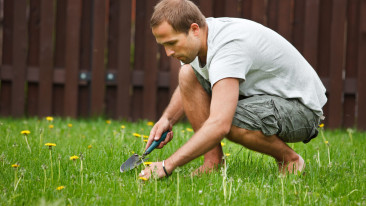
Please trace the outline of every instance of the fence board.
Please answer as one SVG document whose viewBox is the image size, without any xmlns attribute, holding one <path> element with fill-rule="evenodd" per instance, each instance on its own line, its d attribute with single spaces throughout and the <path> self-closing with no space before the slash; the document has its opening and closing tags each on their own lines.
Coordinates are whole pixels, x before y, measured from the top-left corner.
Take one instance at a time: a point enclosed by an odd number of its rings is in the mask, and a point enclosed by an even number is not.
<svg viewBox="0 0 366 206">
<path fill-rule="evenodd" d="M 25 97 L 26 75 L 27 41 L 27 28 L 26 5 L 26 0 L 14 0 L 13 16 L 13 20 L 14 25 L 16 25 L 13 29 L 13 74 L 11 102 L 12 110 L 12 116 L 19 117 L 24 115 L 25 107 Z"/>
<path fill-rule="evenodd" d="M 40 77 L 39 80 L 39 91 L 38 108 L 38 112 L 39 116 L 46 116 L 52 114 L 52 96 L 53 74 L 53 39 L 54 17 L 54 9 L 53 1 L 45 0 L 41 0 L 41 8 L 40 31 L 40 46 L 39 67 L 40 71 L 39 72 Z"/>
<path fill-rule="evenodd" d="M 199 7 L 204 16 L 208 17 L 212 17 L 213 15 L 213 8 L 214 4 L 213 0 L 200 0 L 198 6 L 199 4 Z"/>
<path fill-rule="evenodd" d="M 239 4 L 238 0 L 226 0 L 225 3 L 225 16 L 230 17 L 240 17 L 239 8 Z"/>
<path fill-rule="evenodd" d="M 65 49 L 66 53 L 65 60 L 65 95 L 63 107 L 64 115 L 71 117 L 77 117 L 78 111 L 77 112 L 78 96 L 78 87 L 79 61 L 80 47 L 79 49 L 80 41 L 81 16 L 82 6 L 82 0 L 68 0 L 67 3 L 66 32 L 67 30 L 65 39 L 66 43 Z"/>
<path fill-rule="evenodd" d="M 158 49 L 157 46 L 156 41 L 150 29 L 147 29 L 147 32 L 145 34 L 145 53 L 144 60 L 149 66 L 145 65 L 144 76 L 143 104 L 143 118 L 152 120 L 156 119 L 157 99 L 157 74 L 158 70 L 157 65 L 157 53 Z M 146 9 L 147 20 L 145 26 L 146 28 L 150 28 L 149 25 L 149 18 L 152 14 L 153 10 L 152 11 L 153 5 L 155 5 L 157 1 L 156 0 L 148 1 Z"/>
<path fill-rule="evenodd" d="M 330 65 L 332 71 L 330 74 L 331 81 L 330 84 L 330 89 L 329 108 L 330 112 L 329 117 L 329 128 L 336 128 L 342 126 L 343 111 L 342 104 L 343 98 L 344 80 L 342 77 L 342 72 L 344 68 L 345 62 L 344 63 L 345 57 L 344 58 L 345 50 L 345 36 L 346 12 L 347 4 L 346 0 L 333 0 L 333 10 L 331 30 Z"/>
<path fill-rule="evenodd" d="M 13 0 L 4 0 L 4 7 L 3 30 L 3 35 L 2 56 L 2 62 L 0 76 L 1 78 L 0 96 L 0 115 L 5 116 L 9 116 L 11 113 L 11 81 L 4 81 L 3 79 L 4 73 L 4 65 L 8 65 L 12 64 L 13 45 L 13 34 L 12 36 L 13 30 Z"/>
<path fill-rule="evenodd" d="M 319 29 L 318 31 L 319 25 L 318 26 L 319 18 L 319 0 L 308 0 L 306 1 L 305 16 L 305 31 L 303 49 L 304 47 L 303 54 L 306 60 L 313 66 L 314 69 L 316 67 L 318 63 L 317 59 L 318 53 L 317 54 L 318 42 L 318 35 Z"/>
<path fill-rule="evenodd" d="M 303 34 L 307 31 L 305 17 L 306 19 L 305 10 L 309 11 L 308 10 L 305 5 L 308 1 L 304 0 L 296 0 L 294 6 L 294 15 L 293 26 L 293 30 L 292 34 L 293 44 L 297 49 L 300 53 L 303 53 L 304 41 L 305 35 Z M 313 1 L 314 0 L 309 0 L 309 1 Z"/>
<path fill-rule="evenodd" d="M 292 28 L 293 16 L 292 18 L 293 12 L 293 0 L 280 0 L 278 3 L 278 19 L 277 17 L 278 24 L 277 22 L 278 27 L 277 30 L 279 34 L 280 34 L 286 39 L 291 42 L 292 42 Z"/>
<path fill-rule="evenodd" d="M 251 12 L 252 4 L 252 0 L 242 0 L 241 11 L 241 17 L 247 19 L 251 19 Z"/>
<path fill-rule="evenodd" d="M 105 1 L 101 0 L 94 0 L 93 25 L 93 35 L 92 40 L 93 44 L 92 49 L 92 63 L 91 92 L 91 115 L 102 115 L 104 110 L 105 86 L 104 58 L 105 38 L 105 9 L 106 11 L 105 5 Z"/>
<path fill-rule="evenodd" d="M 131 32 L 125 32 L 125 28 L 131 28 L 131 12 L 126 12 L 124 8 L 132 8 L 131 1 L 119 1 L 119 20 L 118 47 L 118 53 L 119 58 L 117 64 L 117 71 L 119 75 L 117 77 L 117 98 L 116 113 L 118 117 L 129 118 L 130 114 L 129 114 L 131 102 L 131 94 L 132 84 L 131 86 L 132 78 L 132 74 L 130 66 L 130 55 L 131 41 L 130 43 L 131 36 Z M 131 9 L 128 10 L 131 11 Z"/>
<path fill-rule="evenodd" d="M 272 0 L 267 2 L 268 3 L 267 16 L 267 23 L 266 25 L 270 28 L 276 31 L 277 31 L 277 22 L 278 4 L 278 0 Z M 257 0 L 252 0 L 255 1 Z"/>
<path fill-rule="evenodd" d="M 365 108 L 366 102 L 366 80 L 365 82 L 364 78 L 366 75 L 366 60 L 365 56 L 366 52 L 366 0 L 361 0 L 359 14 L 360 28 L 359 39 L 358 46 L 359 44 L 358 53 L 358 64 L 357 87 L 357 121 L 357 125 L 359 129 L 366 130 L 366 106 Z"/>
<path fill-rule="evenodd" d="M 252 20 L 261 24 L 266 25 L 267 25 L 266 11 L 267 11 L 266 5 L 266 1 L 262 0 L 253 0 L 251 6 L 252 6 L 251 19 Z"/>
<path fill-rule="evenodd" d="M 357 54 L 358 50 L 358 44 L 359 22 L 358 18 L 359 14 L 359 0 L 349 0 L 347 8 L 347 38 L 346 51 L 347 51 L 346 55 L 345 76 L 346 80 L 351 79 L 356 80 L 357 76 L 357 62 L 358 58 Z M 356 96 L 357 88 L 355 88 L 355 93 L 345 95 L 343 104 L 344 116 L 343 127 L 353 127 L 355 124 L 356 100 Z"/>
</svg>

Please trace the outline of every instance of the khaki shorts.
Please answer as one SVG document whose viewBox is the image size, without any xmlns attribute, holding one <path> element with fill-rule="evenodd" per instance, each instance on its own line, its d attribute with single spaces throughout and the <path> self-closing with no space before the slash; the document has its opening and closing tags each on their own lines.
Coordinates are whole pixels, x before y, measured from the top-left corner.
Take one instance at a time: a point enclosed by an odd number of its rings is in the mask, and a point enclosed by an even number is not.
<svg viewBox="0 0 366 206">
<path fill-rule="evenodd" d="M 307 143 L 318 135 L 318 126 L 320 122 L 320 118 L 311 110 L 306 107 L 297 99 L 285 99 L 277 96 L 267 95 L 254 95 L 256 96 L 244 97 L 240 96 L 232 124 L 238 127 L 250 130 L 255 130 L 262 131 L 263 134 L 267 136 L 276 135 L 285 142 L 302 142 Z M 195 74 L 202 87 L 209 93 L 207 94 L 212 95 L 211 84 L 198 73 L 194 70 Z"/>
</svg>

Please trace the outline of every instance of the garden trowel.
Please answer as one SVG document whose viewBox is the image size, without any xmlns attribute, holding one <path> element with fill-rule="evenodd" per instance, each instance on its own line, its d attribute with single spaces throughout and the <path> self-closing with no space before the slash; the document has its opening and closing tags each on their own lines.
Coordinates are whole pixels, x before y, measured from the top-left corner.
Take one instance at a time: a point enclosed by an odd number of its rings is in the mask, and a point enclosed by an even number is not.
<svg viewBox="0 0 366 206">
<path fill-rule="evenodd" d="M 144 162 L 142 161 L 146 160 L 145 157 L 149 154 L 163 141 L 164 141 L 169 131 L 167 131 L 163 133 L 161 137 L 158 141 L 153 141 L 149 148 L 146 150 L 142 156 L 140 156 L 137 154 L 136 153 L 131 156 L 127 161 L 122 164 L 120 168 L 120 172 L 124 172 L 133 169 L 142 163 Z"/>
</svg>

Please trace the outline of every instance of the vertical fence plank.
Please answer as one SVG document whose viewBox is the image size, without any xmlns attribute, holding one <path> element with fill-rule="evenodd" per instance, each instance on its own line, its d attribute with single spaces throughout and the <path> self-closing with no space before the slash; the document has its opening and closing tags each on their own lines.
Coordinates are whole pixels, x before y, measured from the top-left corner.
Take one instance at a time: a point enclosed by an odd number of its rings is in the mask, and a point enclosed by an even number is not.
<svg viewBox="0 0 366 206">
<path fill-rule="evenodd" d="M 26 79 L 26 69 L 27 47 L 27 28 L 26 7 L 27 5 L 25 0 L 14 0 L 13 16 L 13 22 L 15 26 L 13 28 L 13 67 L 12 90 L 11 102 L 12 106 L 12 116 L 19 117 L 24 115 L 25 109 L 25 101 L 26 97 L 25 93 Z"/>
<path fill-rule="evenodd" d="M 3 31 L 3 44 L 1 50 L 2 48 L 2 64 L 0 77 L 4 76 L 3 75 L 3 66 L 12 64 L 13 46 L 13 34 L 12 36 L 13 30 L 13 10 L 14 4 L 13 0 L 4 0 L 4 8 Z M 0 96 L 0 115 L 3 116 L 9 116 L 11 113 L 11 83 L 9 80 L 5 81 L 1 79 Z"/>
<path fill-rule="evenodd" d="M 30 0 L 29 6 L 29 10 L 28 37 L 29 44 L 28 45 L 28 57 L 27 64 L 28 68 L 32 67 L 39 68 L 39 64 L 40 32 L 40 13 L 41 11 L 40 0 Z M 26 113 L 30 116 L 36 116 L 38 113 L 38 109 L 39 89 L 38 82 L 28 82 L 27 97 L 27 111 Z"/>
<path fill-rule="evenodd" d="M 41 7 L 40 40 L 40 48 L 39 65 L 40 63 L 39 72 L 39 91 L 38 110 L 38 114 L 41 116 L 51 115 L 52 109 L 52 97 L 53 75 L 53 38 L 54 16 L 54 1 L 45 0 L 41 0 Z"/>
<path fill-rule="evenodd" d="M 144 78 L 143 101 L 143 118 L 154 120 L 156 119 L 157 97 L 156 98 L 157 90 L 157 77 L 158 73 L 157 62 L 157 54 L 158 48 L 154 37 L 150 29 L 147 29 L 147 31 L 145 34 L 145 54 L 144 59 L 145 63 L 144 72 Z M 148 1 L 146 10 L 147 20 L 145 24 L 146 28 L 150 28 L 149 23 L 149 19 L 151 16 L 153 11 L 152 8 L 157 2 L 156 0 Z"/>
<path fill-rule="evenodd" d="M 93 17 L 93 36 L 92 43 L 93 41 L 92 52 L 92 67 L 91 88 L 91 115 L 102 115 L 104 111 L 105 86 L 104 56 L 105 40 L 105 0 L 95 0 L 93 6 L 94 10 Z"/>
<path fill-rule="evenodd" d="M 241 13 L 241 17 L 247 19 L 251 19 L 251 15 L 252 11 L 251 13 L 252 4 L 252 0 L 242 0 L 241 11 L 242 15 Z"/>
<path fill-rule="evenodd" d="M 317 66 L 317 56 L 318 40 L 318 36 L 319 8 L 319 0 L 307 0 L 305 6 L 305 31 L 303 48 L 303 54 L 305 58 L 314 68 Z"/>
<path fill-rule="evenodd" d="M 277 30 L 279 34 L 280 34 L 286 39 L 291 42 L 292 42 L 293 15 L 293 1 L 295 0 L 280 0 L 278 3 L 278 28 Z"/>
<path fill-rule="evenodd" d="M 66 28 L 66 32 L 65 65 L 65 85 L 64 108 L 64 115 L 75 118 L 77 117 L 78 89 L 79 60 L 80 48 L 80 30 L 81 18 L 82 2 L 81 0 L 68 0 L 67 3 Z"/>
<path fill-rule="evenodd" d="M 294 6 L 294 13 L 293 30 L 292 34 L 293 44 L 300 53 L 303 53 L 304 42 L 304 38 L 305 38 L 304 32 L 306 32 L 305 27 L 305 9 L 306 11 L 305 5 L 307 1 L 308 0 L 296 0 Z"/>
<path fill-rule="evenodd" d="M 266 1 L 262 0 L 253 0 L 251 6 L 251 20 L 252 20 L 261 24 L 266 25 L 267 25 L 267 19 L 266 15 L 267 7 Z"/>
<path fill-rule="evenodd" d="M 214 15 L 213 12 L 213 4 L 214 6 L 213 0 L 200 0 L 199 3 L 199 7 L 204 16 L 208 17 L 212 17 Z"/>
<path fill-rule="evenodd" d="M 228 17 L 240 17 L 238 0 L 226 0 L 225 3 L 225 16 Z"/>
<path fill-rule="evenodd" d="M 135 41 L 134 64 L 134 70 L 133 81 L 134 83 L 136 78 L 135 73 L 143 71 L 145 65 L 150 65 L 145 63 L 144 58 L 145 52 L 144 54 L 145 46 L 145 32 L 152 32 L 144 25 L 148 24 L 146 22 L 149 17 L 147 17 L 146 12 L 147 7 L 144 0 L 136 0 L 136 12 L 135 35 Z M 133 120 L 137 120 L 143 116 L 142 101 L 143 103 L 143 91 L 141 87 L 133 87 L 133 93 L 132 100 L 133 104 L 131 105 L 132 109 L 131 115 Z"/>
<path fill-rule="evenodd" d="M 356 85 L 351 85 L 352 82 L 356 83 L 357 74 L 358 46 L 359 22 L 359 0 L 350 0 L 346 2 L 348 3 L 347 10 L 347 40 L 346 49 L 345 76 L 346 79 L 345 84 L 345 94 L 344 98 L 343 107 L 344 115 L 343 126 L 347 128 L 355 126 L 355 121 L 356 115 L 355 117 L 356 107 L 356 93 L 352 93 L 357 91 Z M 348 91 L 347 87 L 348 88 L 353 88 L 353 91 Z"/>
<path fill-rule="evenodd" d="M 278 0 L 272 0 L 268 1 L 267 18 L 267 26 L 272 29 L 276 31 L 277 31 L 277 22 L 278 4 Z M 252 0 L 255 1 L 257 0 Z"/>
<path fill-rule="evenodd" d="M 344 55 L 345 53 L 346 17 L 346 10 L 347 6 L 346 4 L 346 0 L 333 0 L 333 10 L 331 30 L 331 34 L 330 67 L 332 71 L 330 74 L 331 83 L 330 81 L 330 90 L 329 107 L 330 111 L 329 118 L 329 128 L 336 128 L 342 126 L 343 110 L 342 106 L 344 86 L 344 80 L 342 76 L 345 63 L 345 59 Z"/>
<path fill-rule="evenodd" d="M 366 75 L 366 60 L 365 56 L 366 52 L 366 0 L 361 0 L 360 5 L 359 15 L 360 23 L 359 41 L 358 44 L 359 45 L 358 52 L 358 62 L 357 95 L 357 123 L 358 129 L 365 130 L 366 130 L 366 106 L 365 108 L 366 102 L 366 80 L 365 82 L 364 78 Z"/>
<path fill-rule="evenodd" d="M 132 84 L 132 74 L 130 66 L 130 55 L 131 41 L 130 43 L 131 34 L 129 31 L 131 30 L 131 1 L 119 1 L 119 27 L 118 34 L 118 56 L 117 69 L 118 73 L 117 80 L 117 104 L 116 113 L 118 117 L 129 118 L 129 114 L 131 101 L 131 95 L 130 91 L 132 87 L 131 82 Z M 128 32 L 124 32 L 127 30 Z"/>
</svg>

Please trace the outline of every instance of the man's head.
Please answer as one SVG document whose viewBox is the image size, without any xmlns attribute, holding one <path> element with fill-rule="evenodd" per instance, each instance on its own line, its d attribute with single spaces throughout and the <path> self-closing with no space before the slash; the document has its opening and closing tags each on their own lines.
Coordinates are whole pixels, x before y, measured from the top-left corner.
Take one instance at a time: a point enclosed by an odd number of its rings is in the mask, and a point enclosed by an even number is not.
<svg viewBox="0 0 366 206">
<path fill-rule="evenodd" d="M 150 23 L 151 29 L 159 25 L 165 21 L 171 25 L 176 32 L 183 32 L 188 34 L 190 28 L 192 23 L 196 23 L 200 27 L 202 28 L 206 26 L 206 22 L 205 17 L 194 3 L 188 0 L 161 0 L 154 8 L 154 12 L 151 18 Z"/>
<path fill-rule="evenodd" d="M 167 55 L 176 58 L 185 63 L 190 63 L 198 56 L 205 56 L 206 49 L 207 27 L 205 18 L 195 4 L 187 0 L 161 0 L 155 7 L 155 9 L 151 19 L 151 25 L 152 31 L 158 43 L 164 46 Z"/>
</svg>

